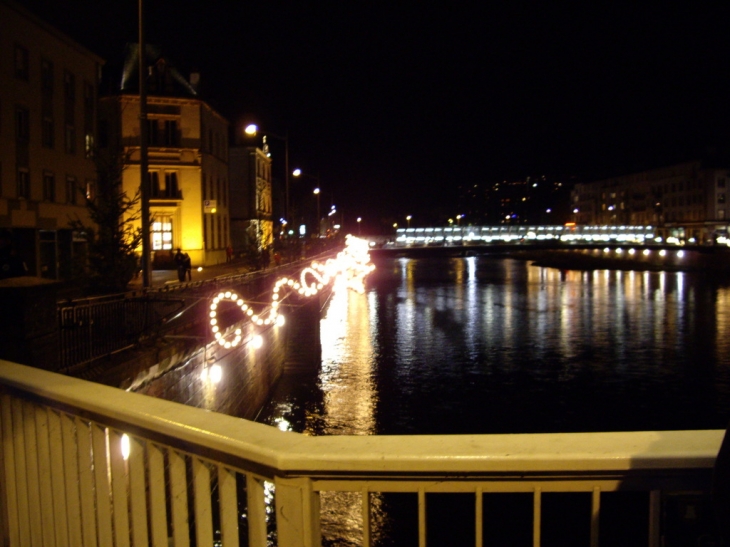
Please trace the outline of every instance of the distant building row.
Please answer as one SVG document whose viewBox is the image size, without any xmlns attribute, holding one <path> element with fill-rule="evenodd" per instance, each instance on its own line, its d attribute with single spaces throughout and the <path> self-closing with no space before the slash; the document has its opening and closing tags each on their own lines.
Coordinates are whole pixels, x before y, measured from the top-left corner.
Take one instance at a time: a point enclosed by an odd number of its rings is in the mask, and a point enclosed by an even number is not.
<svg viewBox="0 0 730 547">
<path fill-rule="evenodd" d="M 72 264 L 85 252 L 85 239 L 69 228 L 69 219 L 78 217 L 88 222 L 86 199 L 105 189 L 97 174 L 97 158 L 122 153 L 127 165 L 123 175 L 123 187 L 130 197 L 140 188 L 140 106 L 137 86 L 138 49 L 128 47 L 126 63 L 121 85 L 114 96 L 98 97 L 103 60 L 11 0 L 0 0 L 0 19 L 3 27 L 0 37 L 0 90 L 0 229 L 10 229 L 16 249 L 29 267 L 31 274 L 52 279 L 68 279 L 72 274 Z M 228 122 L 197 95 L 198 74 L 184 79 L 163 56 L 149 48 L 145 56 L 150 67 L 148 98 L 149 174 L 152 248 L 157 262 L 164 262 L 178 246 L 188 253 L 195 264 L 207 265 L 226 261 L 226 248 L 263 247 L 272 242 L 271 158 L 255 147 L 228 147 Z"/>
<path fill-rule="evenodd" d="M 581 225 L 652 225 L 657 227 L 662 234 L 688 240 L 693 238 L 698 242 L 709 242 L 717 233 L 726 234 L 730 220 L 728 213 L 730 204 L 730 167 L 720 168 L 699 160 L 586 183 L 577 183 L 571 192 L 572 220 Z"/>
</svg>

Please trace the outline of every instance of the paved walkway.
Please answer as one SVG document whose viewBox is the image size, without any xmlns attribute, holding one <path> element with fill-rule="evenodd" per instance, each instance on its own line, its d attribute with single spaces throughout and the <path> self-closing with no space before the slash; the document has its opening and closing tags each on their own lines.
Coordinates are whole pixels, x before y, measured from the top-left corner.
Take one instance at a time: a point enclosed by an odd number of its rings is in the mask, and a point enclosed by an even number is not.
<svg viewBox="0 0 730 547">
<path fill-rule="evenodd" d="M 249 267 L 239 261 L 236 262 L 226 263 L 210 266 L 197 268 L 193 268 L 192 273 L 192 282 L 212 279 L 221 276 L 243 274 L 252 271 Z M 160 287 L 179 283 L 176 270 L 153 270 L 151 273 L 151 287 Z M 134 290 L 141 289 L 143 284 L 143 279 L 141 273 L 138 278 L 134 279 L 130 282 L 129 289 Z"/>
</svg>

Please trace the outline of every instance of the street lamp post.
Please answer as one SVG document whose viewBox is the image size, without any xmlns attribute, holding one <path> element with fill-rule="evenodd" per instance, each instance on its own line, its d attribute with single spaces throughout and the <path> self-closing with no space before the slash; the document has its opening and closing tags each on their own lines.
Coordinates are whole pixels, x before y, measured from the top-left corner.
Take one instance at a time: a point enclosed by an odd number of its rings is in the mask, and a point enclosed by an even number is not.
<svg viewBox="0 0 730 547">
<path fill-rule="evenodd" d="M 146 81 L 147 75 L 143 11 L 143 0 L 139 0 L 138 9 L 138 48 L 139 62 L 138 66 L 139 74 L 139 94 L 140 142 L 140 192 L 141 200 L 140 204 L 141 214 L 142 256 L 141 264 L 143 269 L 143 287 L 148 289 L 151 285 L 151 245 L 150 222 L 150 189 L 148 177 L 148 153 L 147 96 Z"/>
<path fill-rule="evenodd" d="M 285 210 L 284 212 L 286 221 L 290 223 L 289 210 L 289 151 L 288 130 L 283 137 L 269 132 L 264 132 L 267 137 L 272 137 L 283 141 L 285 146 Z M 250 124 L 243 129 L 245 133 L 250 136 L 255 136 L 259 130 L 258 126 L 254 124 Z"/>
<path fill-rule="evenodd" d="M 407 227 L 410 228 L 410 224 L 412 217 L 413 216 L 409 215 L 406 217 L 407 223 Z"/>
<path fill-rule="evenodd" d="M 361 224 L 362 218 L 360 217 L 357 218 L 358 231 L 358 235 L 361 235 Z"/>
<path fill-rule="evenodd" d="M 317 186 L 317 188 L 315 188 L 313 192 L 316 196 L 317 200 L 317 236 L 319 239 L 321 229 L 320 224 L 320 190 Z"/>
</svg>

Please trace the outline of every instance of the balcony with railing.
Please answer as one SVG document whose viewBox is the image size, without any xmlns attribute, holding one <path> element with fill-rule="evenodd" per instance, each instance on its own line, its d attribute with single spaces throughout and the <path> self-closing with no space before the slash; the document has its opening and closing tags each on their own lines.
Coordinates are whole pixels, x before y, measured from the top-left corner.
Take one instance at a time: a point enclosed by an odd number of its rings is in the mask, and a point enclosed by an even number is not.
<svg viewBox="0 0 730 547">
<path fill-rule="evenodd" d="M 715 458 L 723 437 L 723 430 L 550 434 L 419 436 L 307 436 L 0 360 L 0 402 L 2 445 L 0 526 L 3 545 L 148 546 L 277 545 L 291 547 L 336 544 L 338 530 L 348 528 L 351 544 L 376 545 L 378 497 L 388 493 L 410 493 L 415 502 L 414 544 L 426 546 L 430 530 L 443 524 L 428 506 L 435 496 L 453 493 L 470 498 L 469 544 L 486 545 L 485 497 L 523 492 L 531 501 L 532 545 L 540 545 L 551 493 L 583 493 L 588 502 L 585 526 L 589 531 L 588 545 L 598 546 L 609 529 L 602 517 L 602 503 L 617 491 L 645 492 L 647 503 L 642 533 L 650 546 L 662 545 L 668 524 L 663 506 L 676 493 L 708 495 Z M 343 517 L 332 505 L 348 509 Z"/>
</svg>

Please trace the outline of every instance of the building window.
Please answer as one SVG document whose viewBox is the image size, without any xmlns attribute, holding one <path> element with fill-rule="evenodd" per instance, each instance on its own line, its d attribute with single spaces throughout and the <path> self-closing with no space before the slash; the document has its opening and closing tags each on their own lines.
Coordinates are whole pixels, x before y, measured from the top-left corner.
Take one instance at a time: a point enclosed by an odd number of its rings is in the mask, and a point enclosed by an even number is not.
<svg viewBox="0 0 730 547">
<path fill-rule="evenodd" d="M 66 202 L 70 204 L 76 204 L 76 179 L 73 177 L 66 177 Z"/>
<path fill-rule="evenodd" d="M 156 146 L 160 145 L 158 119 L 149 119 L 147 124 L 148 128 L 147 141 L 148 139 L 148 145 L 152 146 Z"/>
<path fill-rule="evenodd" d="M 170 216 L 163 216 L 157 215 L 152 222 L 151 236 L 152 234 L 152 249 L 156 251 L 159 250 L 172 250 L 172 220 Z"/>
<path fill-rule="evenodd" d="M 725 183 L 726 179 L 723 177 L 717 179 L 717 187 L 720 188 L 725 188 Z"/>
<path fill-rule="evenodd" d="M 30 139 L 30 133 L 29 110 L 24 107 L 17 106 L 15 111 L 16 129 L 16 139 L 21 142 L 28 142 Z"/>
<path fill-rule="evenodd" d="M 53 173 L 48 172 L 44 172 L 43 177 L 43 201 L 54 202 L 55 200 L 55 177 Z"/>
<path fill-rule="evenodd" d="M 16 190 L 18 198 L 30 199 L 30 181 L 29 170 L 26 168 L 18 168 L 17 175 L 17 183 Z"/>
<path fill-rule="evenodd" d="M 165 172 L 165 193 L 166 197 L 172 198 L 176 198 L 178 194 L 178 179 L 177 172 Z"/>
<path fill-rule="evenodd" d="M 66 154 L 75 154 L 76 150 L 76 136 L 75 127 L 72 125 L 66 125 L 64 135 L 64 146 Z"/>
<path fill-rule="evenodd" d="M 75 112 L 75 75 L 68 71 L 64 71 L 64 101 L 67 113 L 72 115 L 67 116 L 67 121 L 73 121 L 73 115 Z"/>
<path fill-rule="evenodd" d="M 95 182 L 92 180 L 86 180 L 85 193 L 86 200 L 93 201 L 96 196 L 96 191 Z"/>
<path fill-rule="evenodd" d="M 718 194 L 718 198 L 717 200 L 718 204 L 724 204 L 726 199 L 725 194 L 726 193 L 720 193 Z"/>
<path fill-rule="evenodd" d="M 65 144 L 64 148 L 67 154 L 75 154 L 76 149 L 75 112 L 75 77 L 70 71 L 64 71 L 64 117 L 65 127 L 64 136 Z"/>
<path fill-rule="evenodd" d="M 159 172 L 155 171 L 148 172 L 148 177 L 149 189 L 150 197 L 158 197 L 160 192 L 159 177 Z"/>
<path fill-rule="evenodd" d="M 178 147 L 180 144 L 179 134 L 177 126 L 177 121 L 173 120 L 165 120 L 164 125 L 164 145 L 171 147 Z"/>
<path fill-rule="evenodd" d="M 54 88 L 54 79 L 53 74 L 54 70 L 53 63 L 46 59 L 42 59 L 41 64 L 41 87 L 44 94 L 52 95 Z"/>
<path fill-rule="evenodd" d="M 17 44 L 15 46 L 15 74 L 16 78 L 27 81 L 29 80 L 29 55 L 28 50 L 24 47 Z"/>
<path fill-rule="evenodd" d="M 41 129 L 42 137 L 42 146 L 46 148 L 54 148 L 55 144 L 54 137 L 54 123 L 52 118 L 44 116 L 42 120 L 42 125 Z"/>
<path fill-rule="evenodd" d="M 84 92 L 84 124 L 85 146 L 85 153 L 87 158 L 93 157 L 94 135 L 95 103 L 95 90 L 93 85 L 85 81 L 83 86 Z"/>
</svg>

